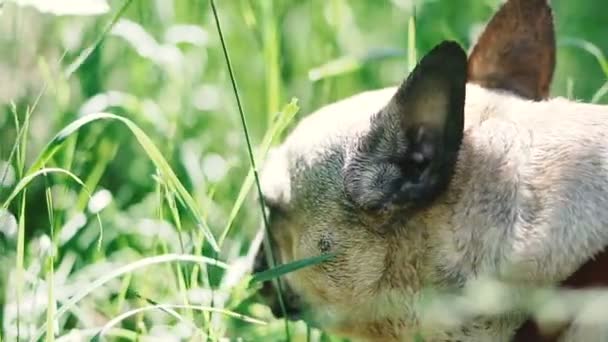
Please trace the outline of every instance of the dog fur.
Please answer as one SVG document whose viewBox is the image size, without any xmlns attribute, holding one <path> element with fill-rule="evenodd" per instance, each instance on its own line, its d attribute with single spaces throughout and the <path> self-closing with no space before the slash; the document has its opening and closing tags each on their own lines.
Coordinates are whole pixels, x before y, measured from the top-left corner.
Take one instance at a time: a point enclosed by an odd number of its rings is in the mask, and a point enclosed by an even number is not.
<svg viewBox="0 0 608 342">
<path fill-rule="evenodd" d="M 282 280 L 285 305 L 309 323 L 336 334 L 368 341 L 410 341 L 418 333 L 427 341 L 509 341 L 529 315 L 518 308 L 494 312 L 482 303 L 484 282 L 512 285 L 507 301 L 526 300 L 525 286 L 553 286 L 569 277 L 608 245 L 608 107 L 558 98 L 546 99 L 555 62 L 555 54 L 551 12 L 545 0 L 508 0 L 489 24 L 469 58 L 456 43 L 444 41 L 427 54 L 401 86 L 366 92 L 329 105 L 304 118 L 282 144 L 270 152 L 262 173 L 262 188 L 269 215 L 272 249 L 278 264 L 326 253 L 336 253 L 333 259 L 286 275 Z M 607 332 L 600 328 L 586 329 L 574 323 L 562 337 L 564 341 L 595 340 Z M 502 39 L 505 22 L 512 20 L 529 25 Z M 517 67 L 527 53 L 541 57 L 542 63 Z M 278 315 L 277 303 L 266 283 L 264 293 Z M 449 297 L 467 305 L 450 309 L 444 300 Z M 482 314 L 466 311 L 474 302 Z"/>
</svg>

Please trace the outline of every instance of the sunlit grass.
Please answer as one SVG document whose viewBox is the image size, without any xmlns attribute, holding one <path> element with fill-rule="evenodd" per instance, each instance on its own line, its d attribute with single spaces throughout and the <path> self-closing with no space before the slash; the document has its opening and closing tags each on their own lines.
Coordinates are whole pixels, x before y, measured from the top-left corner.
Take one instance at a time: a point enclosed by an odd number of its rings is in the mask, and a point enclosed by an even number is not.
<svg viewBox="0 0 608 342">
<path fill-rule="evenodd" d="M 262 220 L 266 234 L 264 240 L 267 247 L 270 246 L 269 230 L 269 226 L 265 212 L 265 205 L 261 190 L 261 186 L 249 131 L 243 107 L 240 98 L 239 92 L 228 51 L 224 38 L 222 28 L 216 6 L 214 0 L 210 0 L 210 4 L 212 9 L 225 60 L 232 86 L 245 139 L 249 160 L 253 175 L 256 187 Z M 277 286 L 278 300 L 282 311 L 285 317 L 286 312 L 283 295 L 281 280 L 276 278 L 273 283 Z M 276 262 L 271 248 L 265 248 L 265 253 L 271 268 L 275 267 Z M 289 326 L 285 319 L 285 333 L 287 341 L 291 341 Z M 274 42 L 269 43 L 274 45 Z M 270 87 L 270 90 L 275 87 Z"/>
<path fill-rule="evenodd" d="M 179 254 L 166 254 L 142 259 L 124 266 L 118 268 L 110 273 L 96 279 L 91 283 L 86 285 L 86 287 L 73 295 L 67 302 L 63 303 L 54 316 L 59 317 L 67 313 L 76 304 L 85 297 L 103 285 L 116 278 L 134 271 L 138 269 L 158 264 L 172 262 L 189 262 L 201 264 L 207 264 L 225 268 L 229 267 L 227 264 L 210 258 L 193 255 Z M 45 325 L 40 328 L 34 338 L 34 340 L 38 340 L 44 332 Z"/>
</svg>

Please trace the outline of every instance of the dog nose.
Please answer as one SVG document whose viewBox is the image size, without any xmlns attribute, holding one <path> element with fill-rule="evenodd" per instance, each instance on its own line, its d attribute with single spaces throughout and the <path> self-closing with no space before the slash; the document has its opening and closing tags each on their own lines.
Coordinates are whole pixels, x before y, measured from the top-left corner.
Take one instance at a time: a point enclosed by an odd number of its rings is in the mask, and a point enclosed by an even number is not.
<svg viewBox="0 0 608 342">
<path fill-rule="evenodd" d="M 284 313 L 279 304 L 277 300 L 271 307 L 272 314 L 277 318 L 286 318 L 290 320 L 297 320 L 301 318 L 301 312 L 302 314 L 301 308 L 295 305 L 289 301 L 284 302 L 285 309 Z"/>
<path fill-rule="evenodd" d="M 269 268 L 263 246 L 261 246 L 256 255 L 253 266 L 253 272 L 256 273 L 262 272 L 268 270 Z M 269 281 L 264 281 L 260 290 L 259 289 L 259 293 L 264 301 L 269 302 L 276 296 L 276 292 L 271 282 Z"/>
<path fill-rule="evenodd" d="M 283 300 L 285 308 L 284 312 L 281 308 L 279 300 L 279 293 L 271 281 L 264 281 L 260 290 L 258 291 L 261 298 L 270 308 L 273 315 L 277 318 L 286 318 L 292 320 L 296 320 L 300 319 L 302 311 L 300 307 L 298 298 L 294 295 L 289 287 L 283 281 L 282 284 Z M 256 273 L 268 270 L 269 266 L 266 257 L 263 246 L 261 246 L 257 253 L 254 261 L 253 272 Z"/>
</svg>

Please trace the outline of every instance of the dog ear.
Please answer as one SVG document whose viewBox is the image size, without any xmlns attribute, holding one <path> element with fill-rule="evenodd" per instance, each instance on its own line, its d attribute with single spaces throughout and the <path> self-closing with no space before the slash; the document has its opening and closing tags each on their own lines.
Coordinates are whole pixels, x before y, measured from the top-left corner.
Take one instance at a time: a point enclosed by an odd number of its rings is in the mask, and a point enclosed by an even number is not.
<svg viewBox="0 0 608 342">
<path fill-rule="evenodd" d="M 469 58 L 468 77 L 469 82 L 475 83 L 487 88 L 506 90 L 528 99 L 541 100 L 548 97 L 555 66 L 555 45 L 554 28 L 552 12 L 547 0 L 507 0 L 489 22 L 477 42 Z"/>
<path fill-rule="evenodd" d="M 344 171 L 345 191 L 353 203 L 363 210 L 384 210 L 394 206 L 408 207 L 427 203 L 441 193 L 447 186 L 452 175 L 463 135 L 465 94 L 467 67 L 466 52 L 455 42 L 447 41 L 438 45 L 424 56 L 409 76 L 400 86 L 388 104 L 372 118 L 370 131 L 360 138 L 352 153 L 347 158 Z"/>
</svg>

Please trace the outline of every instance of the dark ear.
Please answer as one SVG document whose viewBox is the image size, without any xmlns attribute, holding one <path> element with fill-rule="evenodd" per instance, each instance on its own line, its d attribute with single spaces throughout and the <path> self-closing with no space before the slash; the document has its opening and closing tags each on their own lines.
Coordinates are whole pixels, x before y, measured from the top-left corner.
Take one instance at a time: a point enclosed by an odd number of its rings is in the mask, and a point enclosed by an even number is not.
<svg viewBox="0 0 608 342">
<path fill-rule="evenodd" d="M 466 53 L 456 42 L 443 42 L 431 50 L 419 63 L 410 75 L 399 88 L 389 103 L 373 117 L 369 133 L 360 138 L 356 147 L 347 160 L 344 172 L 345 188 L 347 194 L 354 204 L 365 210 L 384 210 L 397 205 L 401 206 L 422 205 L 433 199 L 445 189 L 452 175 L 463 134 L 465 93 L 467 66 Z"/>
<path fill-rule="evenodd" d="M 480 37 L 469 58 L 468 80 L 487 88 L 501 89 L 512 92 L 525 98 L 540 100 L 548 97 L 555 66 L 555 43 L 553 19 L 552 12 L 548 4 L 548 0 L 507 0 L 487 25 Z"/>
</svg>

